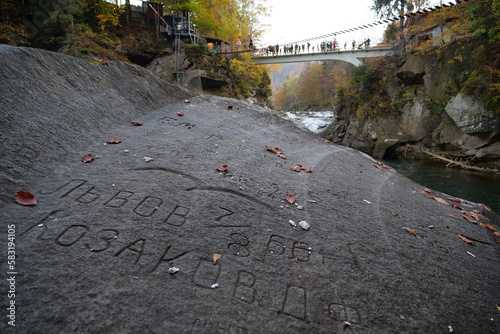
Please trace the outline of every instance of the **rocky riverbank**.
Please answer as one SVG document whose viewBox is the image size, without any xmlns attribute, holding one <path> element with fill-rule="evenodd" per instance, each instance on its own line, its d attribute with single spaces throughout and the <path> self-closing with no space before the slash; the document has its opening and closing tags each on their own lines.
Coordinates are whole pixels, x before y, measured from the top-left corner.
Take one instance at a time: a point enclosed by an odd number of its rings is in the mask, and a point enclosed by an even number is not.
<svg viewBox="0 0 500 334">
<path fill-rule="evenodd" d="M 392 99 L 404 102 L 399 113 L 384 114 L 379 112 L 374 116 L 357 117 L 353 115 L 348 106 L 341 103 L 335 106 L 337 118 L 325 133 L 325 138 L 339 144 L 364 150 L 378 158 L 393 154 L 402 144 L 418 144 L 430 149 L 445 153 L 452 158 L 463 159 L 478 165 L 498 169 L 500 165 L 500 115 L 484 107 L 484 103 L 465 89 L 452 95 L 448 100 L 444 99 L 449 88 L 446 78 L 451 76 L 452 66 L 442 64 L 432 57 L 417 56 L 409 54 L 396 66 L 387 80 L 386 91 Z"/>
</svg>

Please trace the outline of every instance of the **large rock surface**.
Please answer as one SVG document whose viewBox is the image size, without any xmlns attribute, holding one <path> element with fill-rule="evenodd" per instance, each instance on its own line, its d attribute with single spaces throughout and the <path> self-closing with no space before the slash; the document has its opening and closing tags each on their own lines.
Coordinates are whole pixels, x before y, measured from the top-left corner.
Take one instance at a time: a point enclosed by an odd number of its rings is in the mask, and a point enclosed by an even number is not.
<svg viewBox="0 0 500 334">
<path fill-rule="evenodd" d="M 461 211 L 421 194 L 422 188 L 391 169 L 375 168 L 375 161 L 355 150 L 327 143 L 263 109 L 244 102 L 210 96 L 197 96 L 162 82 L 143 69 L 119 63 L 99 67 L 71 57 L 38 50 L 0 46 L 1 137 L 2 141 L 0 220 L 2 224 L 2 312 L 1 333 L 424 333 L 498 333 L 500 314 L 495 305 L 500 303 L 500 244 L 489 229 L 464 220 Z M 473 202 L 459 203 L 467 213 L 479 209 L 482 221 L 498 226 L 498 216 Z M 28 190 L 38 198 L 37 206 L 27 207 L 14 203 L 15 190 Z M 7 226 L 15 230 L 15 265 L 7 266 Z M 7 306 L 15 300 L 15 327 L 8 325 Z M 312 169 L 312 173 L 290 171 L 295 163 Z M 265 145 L 282 149 L 286 160 L 266 149 Z M 100 158 L 85 164 L 81 157 L 89 152 Z M 296 205 L 283 201 L 286 193 L 296 196 Z M 122 138 L 121 144 L 105 144 L 108 138 Z M 303 220 L 311 226 L 307 231 L 298 225 Z M 227 173 L 216 170 L 219 165 L 228 165 Z M 464 243 L 458 235 L 467 236 L 473 244 Z M 7 290 L 15 288 L 15 297 L 8 297 Z M 143 126 L 131 126 L 130 121 L 143 122 Z M 433 192 L 431 196 L 445 199 L 445 195 Z M 5 280 L 14 276 L 15 286 Z M 214 262 L 214 253 L 222 256 Z"/>
<path fill-rule="evenodd" d="M 493 111 L 486 110 L 482 103 L 474 99 L 473 97 L 459 93 L 458 95 L 450 100 L 445 109 L 447 114 L 451 117 L 456 124 L 464 133 L 469 134 L 488 132 L 494 131 L 499 132 L 500 130 L 500 116 L 496 115 Z"/>
</svg>

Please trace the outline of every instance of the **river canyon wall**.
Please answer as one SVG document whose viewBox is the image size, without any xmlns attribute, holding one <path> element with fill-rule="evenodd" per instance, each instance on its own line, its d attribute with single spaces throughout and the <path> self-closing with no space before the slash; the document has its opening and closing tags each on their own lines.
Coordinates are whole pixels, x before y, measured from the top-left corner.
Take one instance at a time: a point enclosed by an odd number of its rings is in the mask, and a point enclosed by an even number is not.
<svg viewBox="0 0 500 334">
<path fill-rule="evenodd" d="M 458 89 L 450 82 L 452 78 L 462 74 L 456 68 L 430 56 L 420 56 L 409 54 L 393 62 L 393 68 L 384 89 L 394 102 L 404 96 L 404 102 L 398 113 L 384 114 L 378 113 L 374 116 L 356 117 L 346 103 L 341 102 L 335 105 L 336 119 L 324 133 L 324 137 L 332 142 L 366 151 L 378 158 L 394 154 L 397 149 L 406 144 L 415 144 L 438 151 L 445 152 L 455 158 L 470 160 L 477 164 L 495 168 L 500 167 L 500 114 L 486 108 L 485 103 L 466 87 Z"/>
</svg>

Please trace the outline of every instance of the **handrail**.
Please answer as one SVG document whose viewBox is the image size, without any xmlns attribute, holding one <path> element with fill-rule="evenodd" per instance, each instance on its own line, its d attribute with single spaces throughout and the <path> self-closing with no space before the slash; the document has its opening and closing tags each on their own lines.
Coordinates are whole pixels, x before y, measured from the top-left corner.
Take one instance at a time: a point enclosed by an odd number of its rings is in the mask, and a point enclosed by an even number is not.
<svg viewBox="0 0 500 334">
<path fill-rule="evenodd" d="M 152 3 L 148 3 L 148 6 L 152 9 L 165 24 L 168 28 L 168 24 L 167 23 L 154 7 L 150 4 Z"/>
</svg>

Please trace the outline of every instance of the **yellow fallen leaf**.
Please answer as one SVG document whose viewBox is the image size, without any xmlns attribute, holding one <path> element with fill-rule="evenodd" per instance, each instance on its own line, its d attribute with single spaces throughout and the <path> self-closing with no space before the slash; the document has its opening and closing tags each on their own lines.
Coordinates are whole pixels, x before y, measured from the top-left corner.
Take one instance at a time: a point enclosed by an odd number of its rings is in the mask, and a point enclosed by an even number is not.
<svg viewBox="0 0 500 334">
<path fill-rule="evenodd" d="M 219 259 L 221 258 L 221 254 L 219 254 L 215 253 L 213 256 L 213 263 L 216 264 L 218 259 Z"/>
<path fill-rule="evenodd" d="M 438 202 L 442 204 L 449 205 L 449 203 L 445 200 L 441 198 L 437 197 L 434 197 L 434 199 Z"/>
</svg>

